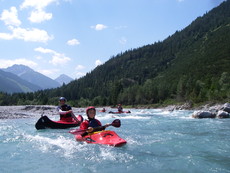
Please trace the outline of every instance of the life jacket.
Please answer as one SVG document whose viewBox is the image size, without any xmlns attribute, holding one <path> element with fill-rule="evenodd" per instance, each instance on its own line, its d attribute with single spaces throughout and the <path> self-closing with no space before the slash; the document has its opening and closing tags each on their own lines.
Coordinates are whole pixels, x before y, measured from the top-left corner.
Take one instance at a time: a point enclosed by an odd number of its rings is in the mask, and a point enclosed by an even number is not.
<svg viewBox="0 0 230 173">
<path fill-rule="evenodd" d="M 102 125 L 100 121 L 96 119 L 92 119 L 90 120 L 85 120 L 85 121 L 81 123 L 80 128 L 81 130 L 85 130 L 89 127 L 93 127 L 94 128 Z"/>
<path fill-rule="evenodd" d="M 73 120 L 71 113 L 66 113 L 68 114 L 60 114 L 60 120 L 70 122 L 74 121 Z M 72 109 L 71 106 L 65 104 L 57 107 L 59 108 L 57 109 L 61 109 L 63 111 L 68 111 Z"/>
<path fill-rule="evenodd" d="M 89 120 L 89 127 L 93 127 L 94 128 L 102 125 L 101 124 L 97 119 L 91 119 L 93 120 Z"/>
</svg>

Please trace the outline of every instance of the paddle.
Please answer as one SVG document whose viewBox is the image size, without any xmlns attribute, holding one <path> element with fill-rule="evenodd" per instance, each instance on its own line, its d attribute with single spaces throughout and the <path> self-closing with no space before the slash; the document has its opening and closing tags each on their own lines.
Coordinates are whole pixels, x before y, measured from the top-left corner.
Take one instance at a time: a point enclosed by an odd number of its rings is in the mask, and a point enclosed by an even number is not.
<svg viewBox="0 0 230 173">
<path fill-rule="evenodd" d="M 95 127 L 92 132 L 97 131 L 104 130 L 106 127 L 111 126 L 116 127 L 117 128 L 121 126 L 121 123 L 119 119 L 115 119 L 112 123 L 104 126 Z M 84 132 L 88 134 L 87 129 L 86 130 L 76 129 L 72 129 L 74 130 L 70 130 L 69 133 L 76 135 L 78 134 L 82 134 L 82 132 Z"/>
<path fill-rule="evenodd" d="M 71 110 L 71 115 L 73 119 L 75 119 L 76 122 L 77 120 L 80 124 L 80 122 Z"/>
<path fill-rule="evenodd" d="M 112 126 L 117 128 L 121 126 L 121 123 L 119 119 L 115 119 L 112 123 L 107 125 L 108 126 Z"/>
<path fill-rule="evenodd" d="M 75 115 L 72 110 L 68 110 L 70 111 L 65 111 L 66 113 L 70 113 L 72 118 L 76 121 L 80 123 L 82 122 L 75 116 Z"/>
</svg>

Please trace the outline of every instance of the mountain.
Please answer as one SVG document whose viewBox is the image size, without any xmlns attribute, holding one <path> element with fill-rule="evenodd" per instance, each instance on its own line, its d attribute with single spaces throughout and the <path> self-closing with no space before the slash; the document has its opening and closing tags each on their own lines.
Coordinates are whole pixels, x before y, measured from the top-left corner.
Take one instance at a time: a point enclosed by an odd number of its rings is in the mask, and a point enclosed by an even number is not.
<svg viewBox="0 0 230 173">
<path fill-rule="evenodd" d="M 58 82 L 42 74 L 37 72 L 30 68 L 24 65 L 14 65 L 12 66 L 2 70 L 9 72 L 10 72 L 17 75 L 18 76 L 23 79 L 38 86 L 43 89 L 47 89 L 59 87 L 61 85 Z"/>
<path fill-rule="evenodd" d="M 70 82 L 74 80 L 70 77 L 64 74 L 61 74 L 60 76 L 55 79 L 55 81 L 56 81 L 61 85 L 70 83 Z"/>
<path fill-rule="evenodd" d="M 3 92 L 10 93 L 25 92 L 33 92 L 42 89 L 38 86 L 34 85 L 33 84 L 26 81 L 22 79 L 16 75 L 12 73 L 3 71 L 4 70 L 0 70 L 0 80 L 1 82 L 0 87 L 0 91 Z"/>
<path fill-rule="evenodd" d="M 99 105 L 115 105 L 119 103 L 127 105 L 150 104 L 158 104 L 182 102 L 197 103 L 208 102 L 222 102 L 230 100 L 230 19 L 230 0 L 226 0 L 217 7 L 195 20 L 188 26 L 181 31 L 177 31 L 163 41 L 126 51 L 113 57 L 102 65 L 98 66 L 92 71 L 81 78 L 61 87 L 49 90 L 35 92 L 36 98 L 31 101 L 36 104 L 42 103 L 51 104 L 56 104 L 57 96 L 64 96 L 76 106 Z M 31 99 L 25 95 L 25 99 Z"/>
<path fill-rule="evenodd" d="M 70 100 L 81 100 L 86 103 L 90 100 L 95 104 L 113 104 L 122 103 L 131 105 L 140 104 L 145 104 L 162 103 L 168 100 L 179 101 L 188 101 L 196 103 L 206 101 L 214 101 L 230 99 L 230 35 L 230 0 L 224 2 L 219 6 L 195 20 L 188 26 L 181 31 L 177 31 L 163 41 L 148 45 L 121 53 L 113 57 L 102 65 L 95 68 L 92 72 L 62 88 L 62 90 Z"/>
</svg>

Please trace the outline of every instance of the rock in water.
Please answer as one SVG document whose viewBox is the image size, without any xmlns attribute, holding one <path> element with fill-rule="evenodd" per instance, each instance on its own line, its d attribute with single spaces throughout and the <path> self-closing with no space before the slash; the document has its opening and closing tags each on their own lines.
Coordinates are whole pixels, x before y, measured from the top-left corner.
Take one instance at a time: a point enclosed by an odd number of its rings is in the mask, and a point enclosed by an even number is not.
<svg viewBox="0 0 230 173">
<path fill-rule="evenodd" d="M 209 111 L 195 111 L 192 115 L 193 118 L 216 118 L 216 114 Z"/>
<path fill-rule="evenodd" d="M 220 110 L 219 112 L 218 110 L 217 117 L 220 118 L 230 118 L 230 114 L 227 112 Z"/>
</svg>

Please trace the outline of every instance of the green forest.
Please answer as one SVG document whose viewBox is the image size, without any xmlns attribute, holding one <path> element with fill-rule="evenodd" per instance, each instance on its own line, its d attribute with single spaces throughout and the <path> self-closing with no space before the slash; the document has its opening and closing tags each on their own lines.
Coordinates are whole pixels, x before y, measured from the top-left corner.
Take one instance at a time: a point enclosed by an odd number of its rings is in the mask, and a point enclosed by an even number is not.
<svg viewBox="0 0 230 173">
<path fill-rule="evenodd" d="M 57 104 L 59 96 L 63 96 L 67 98 L 69 104 L 77 107 L 81 107 L 91 105 L 98 106 L 115 105 L 119 103 L 133 106 L 138 105 L 171 104 L 187 102 L 197 104 L 207 102 L 223 102 L 230 101 L 230 0 L 224 2 L 219 6 L 195 20 L 188 26 L 181 31 L 177 31 L 172 35 L 160 42 L 156 42 L 152 44 L 126 51 L 118 54 L 103 64 L 97 67 L 85 76 L 59 88 L 43 90 L 32 93 L 16 93 L 12 94 L 0 93 L 0 105 L 22 105 L 35 104 L 44 105 L 49 104 L 53 105 Z"/>
</svg>

